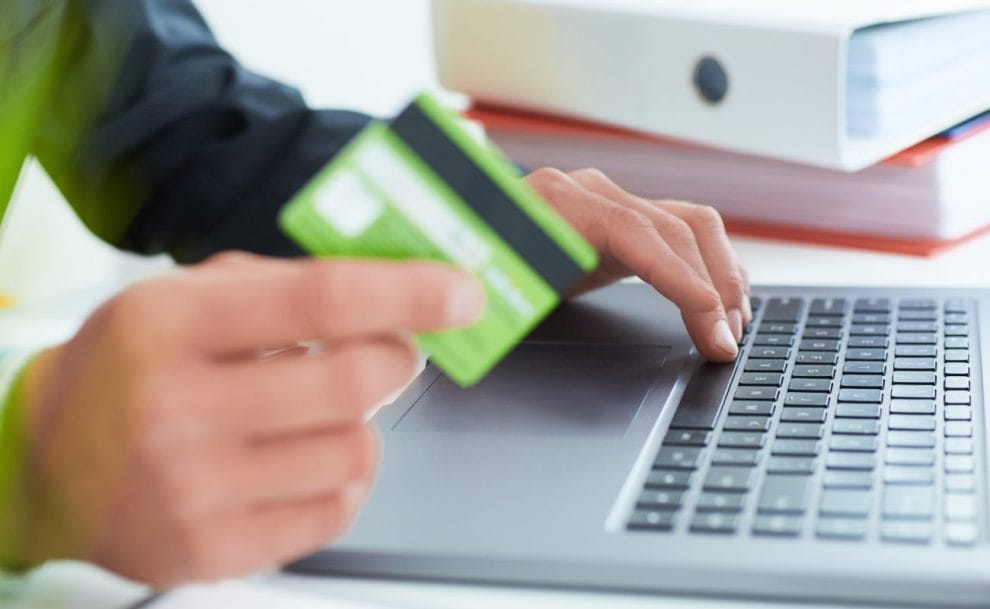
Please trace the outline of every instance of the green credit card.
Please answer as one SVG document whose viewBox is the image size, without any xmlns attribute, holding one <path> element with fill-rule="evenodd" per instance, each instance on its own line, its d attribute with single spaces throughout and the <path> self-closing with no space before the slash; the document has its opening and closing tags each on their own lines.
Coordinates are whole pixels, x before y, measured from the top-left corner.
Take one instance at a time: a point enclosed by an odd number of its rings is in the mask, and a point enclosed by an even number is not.
<svg viewBox="0 0 990 609">
<path fill-rule="evenodd" d="M 519 171 L 494 148 L 469 132 L 456 116 L 427 95 L 420 95 L 392 123 L 373 122 L 338 154 L 280 213 L 282 229 L 308 252 L 321 257 L 436 260 L 450 263 L 473 275 L 487 292 L 487 308 L 478 322 L 467 328 L 416 336 L 418 344 L 429 354 L 431 361 L 462 387 L 476 384 L 559 303 L 565 293 L 598 263 L 595 250 L 520 178 Z"/>
</svg>

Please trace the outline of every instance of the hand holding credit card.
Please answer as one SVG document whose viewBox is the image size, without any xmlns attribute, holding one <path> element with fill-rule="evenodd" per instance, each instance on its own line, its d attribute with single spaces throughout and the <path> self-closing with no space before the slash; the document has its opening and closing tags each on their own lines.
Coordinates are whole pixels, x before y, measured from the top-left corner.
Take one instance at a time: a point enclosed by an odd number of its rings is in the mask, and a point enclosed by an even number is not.
<svg viewBox="0 0 990 609">
<path fill-rule="evenodd" d="M 465 387 L 477 383 L 558 304 L 566 292 L 597 265 L 596 251 L 524 182 L 512 165 L 493 149 L 478 141 L 459 124 L 457 117 L 423 94 L 390 123 L 374 123 L 363 131 L 286 206 L 279 220 L 284 231 L 315 256 L 402 259 L 428 259 L 448 262 L 473 275 L 486 291 L 488 305 L 481 319 L 469 328 L 418 336 L 417 342 L 452 380 Z"/>
</svg>

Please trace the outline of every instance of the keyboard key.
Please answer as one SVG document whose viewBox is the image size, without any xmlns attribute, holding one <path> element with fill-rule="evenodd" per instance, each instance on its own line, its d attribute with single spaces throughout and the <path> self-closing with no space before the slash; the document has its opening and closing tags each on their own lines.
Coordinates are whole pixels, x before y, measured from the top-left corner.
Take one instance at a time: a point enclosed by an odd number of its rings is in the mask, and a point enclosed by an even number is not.
<svg viewBox="0 0 990 609">
<path fill-rule="evenodd" d="M 884 375 L 886 371 L 886 365 L 884 362 L 864 361 L 848 361 L 844 364 L 843 371 L 846 374 L 857 374 L 862 375 L 866 374 L 875 375 Z"/>
<path fill-rule="evenodd" d="M 831 365 L 809 365 L 804 364 L 800 365 L 796 365 L 792 373 L 792 378 L 810 378 L 833 379 L 835 372 L 835 367 Z"/>
<path fill-rule="evenodd" d="M 945 376 L 969 376 L 969 364 L 957 363 L 949 363 L 945 365 Z"/>
<path fill-rule="evenodd" d="M 720 448 L 715 451 L 712 461 L 713 465 L 725 465 L 754 466 L 759 463 L 760 455 L 760 451 L 756 449 L 738 449 Z"/>
<path fill-rule="evenodd" d="M 826 419 L 826 409 L 813 407 L 788 407 L 782 411 L 780 419 L 783 422 L 800 422 L 823 423 Z"/>
<path fill-rule="evenodd" d="M 887 336 L 852 336 L 847 340 L 846 345 L 853 348 L 869 348 L 886 349 L 889 345 L 889 340 Z"/>
<path fill-rule="evenodd" d="M 975 492 L 976 486 L 975 476 L 971 474 L 962 474 L 950 473 L 945 475 L 944 481 L 945 489 L 951 492 L 959 492 L 970 493 Z"/>
<path fill-rule="evenodd" d="M 944 388 L 947 390 L 968 390 L 971 388 L 970 379 L 965 376 L 947 376 L 944 380 Z"/>
<path fill-rule="evenodd" d="M 711 438 L 711 433 L 706 431 L 690 430 L 669 430 L 664 439 L 664 445 L 701 446 L 707 445 Z"/>
<path fill-rule="evenodd" d="M 910 309 L 917 309 L 932 310 L 937 308 L 936 300 L 924 298 L 926 299 L 904 299 L 900 301 L 899 306 L 901 310 Z"/>
<path fill-rule="evenodd" d="M 637 508 L 644 510 L 677 510 L 681 505 L 684 493 L 680 491 L 668 490 L 657 490 L 647 489 L 641 495 L 637 503 Z"/>
<path fill-rule="evenodd" d="M 932 487 L 920 486 L 894 486 L 888 485 L 884 487 L 882 505 L 882 513 L 885 518 L 932 518 L 934 511 L 934 495 Z"/>
<path fill-rule="evenodd" d="M 805 324 L 806 328 L 843 328 L 846 322 L 846 318 L 842 317 L 810 316 L 806 320 Z"/>
<path fill-rule="evenodd" d="M 932 321 L 902 321 L 897 322 L 897 332 L 918 332 L 933 333 L 939 330 L 937 323 Z"/>
<path fill-rule="evenodd" d="M 768 462 L 766 471 L 771 474 L 788 474 L 811 475 L 815 470 L 815 459 L 808 457 L 771 456 Z"/>
<path fill-rule="evenodd" d="M 694 372 L 675 412 L 670 427 L 678 429 L 690 429 L 713 430 L 721 410 L 722 405 L 735 371 L 733 365 L 704 363 Z"/>
<path fill-rule="evenodd" d="M 884 482 L 888 484 L 902 484 L 931 485 L 934 481 L 934 473 L 933 469 L 924 467 L 889 466 L 884 469 L 883 475 Z"/>
<path fill-rule="evenodd" d="M 933 532 L 933 528 L 930 522 L 918 521 L 910 521 L 889 520 L 881 522 L 881 538 L 885 541 L 893 542 L 916 543 L 926 543 L 930 542 Z"/>
<path fill-rule="evenodd" d="M 878 404 L 865 404 L 843 403 L 836 406 L 836 418 L 862 418 L 879 419 L 881 415 L 881 406 Z"/>
<path fill-rule="evenodd" d="M 934 450 L 930 449 L 906 448 L 888 448 L 885 454 L 885 463 L 893 465 L 932 466 L 935 462 L 935 455 Z"/>
<path fill-rule="evenodd" d="M 783 536 L 798 536 L 801 531 L 803 523 L 803 519 L 799 517 L 780 515 L 759 515 L 754 519 L 753 530 L 753 534 L 758 535 Z"/>
<path fill-rule="evenodd" d="M 647 488 L 654 488 L 680 490 L 685 490 L 693 483 L 694 475 L 691 471 L 653 470 L 649 474 L 645 484 Z"/>
<path fill-rule="evenodd" d="M 974 458 L 970 455 L 946 455 L 944 461 L 945 471 L 948 473 L 971 473 L 975 470 Z"/>
<path fill-rule="evenodd" d="M 888 428 L 892 430 L 921 431 L 930 431 L 934 430 L 936 425 L 934 416 L 912 415 L 901 415 L 891 415 L 888 419 Z"/>
<path fill-rule="evenodd" d="M 735 399 L 744 400 L 762 400 L 775 401 L 780 393 L 776 387 L 750 386 L 745 387 L 738 387 L 734 396 Z"/>
<path fill-rule="evenodd" d="M 788 386 L 788 391 L 805 392 L 816 392 L 827 393 L 831 392 L 832 386 L 832 381 L 827 378 L 792 378 Z"/>
<path fill-rule="evenodd" d="M 885 361 L 887 356 L 886 350 L 882 349 L 851 348 L 846 350 L 846 361 Z"/>
<path fill-rule="evenodd" d="M 936 409 L 936 405 L 934 401 L 930 400 L 896 399 L 890 401 L 890 412 L 893 414 L 923 414 L 930 415 L 935 414 Z"/>
<path fill-rule="evenodd" d="M 910 332 L 908 333 L 898 333 L 896 337 L 896 343 L 899 345 L 937 345 L 937 335 L 933 333 L 916 333 Z"/>
<path fill-rule="evenodd" d="M 758 505 L 758 512 L 762 514 L 770 513 L 779 514 L 801 514 L 805 512 L 810 499 L 811 477 L 807 476 L 775 475 L 768 475 L 764 482 Z"/>
<path fill-rule="evenodd" d="M 827 489 L 822 495 L 819 509 L 819 513 L 826 516 L 867 516 L 870 512 L 872 501 L 872 495 L 871 491 Z"/>
<path fill-rule="evenodd" d="M 879 441 L 878 436 L 862 435 L 833 435 L 830 440 L 830 450 L 834 451 L 849 452 L 872 452 L 878 449 Z"/>
<path fill-rule="evenodd" d="M 945 338 L 944 345 L 945 348 L 950 350 L 955 349 L 969 349 L 969 341 L 967 337 L 952 337 L 950 336 Z"/>
<path fill-rule="evenodd" d="M 735 493 L 703 492 L 698 500 L 695 509 L 699 512 L 716 512 L 737 513 L 743 510 L 746 495 Z"/>
<path fill-rule="evenodd" d="M 932 310 L 926 311 L 904 310 L 899 312 L 899 319 L 902 321 L 910 320 L 921 321 L 935 321 L 938 317 L 938 313 Z"/>
<path fill-rule="evenodd" d="M 957 521 L 961 520 L 966 521 L 976 520 L 978 516 L 978 508 L 975 495 L 971 494 L 949 493 L 944 496 L 943 503 L 944 514 L 947 520 Z"/>
<path fill-rule="evenodd" d="M 944 425 L 943 431 L 946 437 L 972 437 L 972 425 L 970 422 L 958 421 L 947 421 Z"/>
<path fill-rule="evenodd" d="M 757 432 L 724 431 L 718 436 L 718 446 L 732 448 L 760 448 L 765 444 L 766 434 Z"/>
<path fill-rule="evenodd" d="M 971 404 L 971 393 L 968 391 L 962 391 L 955 390 L 951 391 L 946 391 L 944 397 L 944 403 L 948 405 L 967 405 Z"/>
<path fill-rule="evenodd" d="M 889 325 L 872 325 L 854 324 L 850 326 L 850 336 L 885 336 L 889 335 L 891 330 Z"/>
<path fill-rule="evenodd" d="M 693 517 L 690 524 L 690 528 L 691 532 L 710 533 L 729 534 L 734 532 L 738 525 L 738 516 L 734 514 L 719 512 L 710 512 L 708 513 L 696 513 Z"/>
<path fill-rule="evenodd" d="M 803 334 L 803 338 L 808 339 L 831 339 L 833 340 L 842 338 L 843 334 L 843 330 L 840 328 L 807 328 L 807 326 Z"/>
<path fill-rule="evenodd" d="M 969 421 L 972 417 L 972 412 L 970 406 L 946 406 L 944 410 L 944 417 L 946 421 Z"/>
<path fill-rule="evenodd" d="M 936 370 L 936 363 L 935 359 L 929 358 L 896 358 L 894 361 L 894 370 L 934 371 Z"/>
<path fill-rule="evenodd" d="M 698 468 L 702 460 L 702 449 L 694 447 L 662 446 L 654 462 L 656 468 L 693 470 Z"/>
<path fill-rule="evenodd" d="M 797 325 L 792 323 L 765 322 L 759 325 L 759 332 L 765 334 L 775 334 L 792 335 L 797 332 Z"/>
<path fill-rule="evenodd" d="M 822 339 L 803 339 L 799 345 L 799 350 L 806 352 L 812 351 L 817 352 L 838 352 L 840 349 L 840 343 L 838 340 Z"/>
<path fill-rule="evenodd" d="M 932 358 L 936 356 L 937 348 L 933 345 L 923 345 L 902 344 L 895 346 L 895 357 L 914 358 Z"/>
<path fill-rule="evenodd" d="M 786 396 L 784 401 L 785 405 L 790 406 L 821 407 L 827 407 L 829 400 L 829 395 L 820 393 L 806 393 L 789 391 Z"/>
<path fill-rule="evenodd" d="M 925 385 L 896 385 L 892 387 L 891 397 L 895 399 L 901 398 L 912 399 L 934 399 L 936 396 L 936 387 Z"/>
<path fill-rule="evenodd" d="M 774 372 L 781 373 L 785 371 L 787 367 L 787 361 L 778 359 L 755 359 L 749 358 L 744 365 L 744 370 L 748 372 Z"/>
<path fill-rule="evenodd" d="M 736 415 L 741 415 L 768 416 L 772 415 L 775 409 L 775 405 L 773 402 L 759 401 L 748 401 L 734 400 L 730 406 L 729 410 L 729 414 Z"/>
<path fill-rule="evenodd" d="M 783 377 L 781 373 L 762 373 L 746 372 L 740 375 L 739 385 L 743 385 L 772 386 L 776 387 L 781 385 Z"/>
<path fill-rule="evenodd" d="M 890 313 L 892 310 L 891 301 L 887 298 L 860 298 L 855 301 L 854 309 L 856 313 Z"/>
<path fill-rule="evenodd" d="M 796 364 L 814 364 L 835 365 L 838 360 L 838 354 L 829 352 L 818 352 L 811 351 L 807 352 L 799 352 L 796 357 Z"/>
<path fill-rule="evenodd" d="M 968 315 L 964 312 L 957 312 L 951 313 L 945 315 L 944 321 L 946 325 L 963 324 L 968 324 L 969 320 Z"/>
<path fill-rule="evenodd" d="M 944 329 L 944 335 L 948 337 L 949 336 L 964 336 L 968 337 L 969 333 L 969 327 L 966 325 L 946 325 Z"/>
<path fill-rule="evenodd" d="M 944 450 L 946 454 L 973 454 L 973 441 L 969 438 L 946 438 L 944 442 Z"/>
<path fill-rule="evenodd" d="M 826 517 L 818 520 L 816 533 L 818 537 L 830 539 L 844 539 L 855 540 L 862 539 L 866 536 L 868 525 L 866 519 Z"/>
<path fill-rule="evenodd" d="M 800 423 L 782 423 L 778 426 L 777 433 L 777 438 L 808 439 L 819 439 L 823 436 L 824 426 L 820 424 Z"/>
<path fill-rule="evenodd" d="M 791 352 L 790 348 L 785 347 L 760 346 L 753 346 L 749 353 L 749 357 L 759 359 L 789 359 Z"/>
<path fill-rule="evenodd" d="M 631 530 L 643 530 L 666 531 L 672 530 L 676 522 L 677 512 L 664 510 L 637 510 L 632 514 L 628 527 Z"/>
<path fill-rule="evenodd" d="M 844 374 L 839 385 L 844 388 L 880 389 L 884 386 L 884 377 L 879 375 L 860 375 Z"/>
<path fill-rule="evenodd" d="M 818 455 L 821 449 L 821 442 L 816 440 L 776 439 L 772 445 L 772 455 L 799 456 L 806 456 L 813 457 Z"/>
<path fill-rule="evenodd" d="M 803 300 L 798 298 L 771 298 L 766 303 L 763 317 L 763 321 L 786 322 L 796 323 L 801 319 L 804 305 Z"/>
<path fill-rule="evenodd" d="M 733 415 L 728 417 L 725 422 L 723 429 L 734 431 L 756 431 L 760 432 L 767 431 L 770 426 L 770 417 L 738 416 Z"/>
<path fill-rule="evenodd" d="M 935 442 L 934 434 L 930 432 L 896 431 L 891 431 L 887 433 L 886 441 L 888 446 L 897 447 L 935 447 Z"/>
<path fill-rule="evenodd" d="M 794 341 L 794 337 L 789 335 L 767 334 L 757 334 L 753 340 L 753 345 L 758 346 L 780 346 L 789 347 L 793 345 Z"/>
<path fill-rule="evenodd" d="M 893 383 L 898 384 L 910 384 L 933 385 L 937 384 L 935 372 L 925 371 L 895 371 L 893 375 Z"/>
<path fill-rule="evenodd" d="M 976 544 L 979 538 L 978 529 L 977 524 L 966 522 L 950 522 L 945 524 L 945 539 L 948 544 L 956 546 L 971 546 Z"/>
<path fill-rule="evenodd" d="M 844 316 L 849 312 L 850 306 L 849 302 L 845 299 L 839 298 L 834 299 L 816 298 L 811 303 L 809 310 L 809 315 L 822 316 Z"/>
<path fill-rule="evenodd" d="M 945 361 L 958 363 L 965 362 L 969 362 L 969 354 L 968 350 L 956 349 L 947 349 L 945 352 Z"/>
<path fill-rule="evenodd" d="M 872 435 L 877 435 L 880 430 L 880 422 L 876 420 L 862 419 L 834 419 L 832 431 L 835 434 Z"/>
<path fill-rule="evenodd" d="M 876 460 L 874 453 L 860 452 L 830 452 L 826 458 L 826 467 L 831 470 L 846 470 L 869 471 L 874 469 Z"/>
<path fill-rule="evenodd" d="M 825 488 L 858 488 L 867 489 L 872 487 L 873 479 L 873 475 L 871 471 L 826 470 L 823 483 Z"/>
<path fill-rule="evenodd" d="M 868 325 L 887 324 L 891 323 L 891 319 L 890 315 L 882 313 L 857 313 L 852 318 L 852 322 L 855 324 Z"/>
<path fill-rule="evenodd" d="M 748 491 L 752 486 L 755 476 L 757 470 L 751 468 L 722 466 L 712 466 L 704 482 L 704 490 L 711 491 L 744 492 Z"/>
</svg>

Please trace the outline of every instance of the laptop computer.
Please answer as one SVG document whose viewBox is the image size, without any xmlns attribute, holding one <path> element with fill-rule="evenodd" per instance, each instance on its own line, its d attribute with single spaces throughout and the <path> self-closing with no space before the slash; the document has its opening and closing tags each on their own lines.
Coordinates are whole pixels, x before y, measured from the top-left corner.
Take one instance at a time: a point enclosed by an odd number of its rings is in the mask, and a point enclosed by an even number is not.
<svg viewBox="0 0 990 609">
<path fill-rule="evenodd" d="M 990 292 L 977 290 L 845 289 L 766 287 L 754 290 L 754 316 L 735 364 L 717 365 L 700 361 L 673 306 L 644 284 L 619 284 L 564 305 L 479 386 L 462 391 L 431 367 L 392 405 L 379 412 L 374 421 L 383 438 L 384 457 L 376 485 L 354 527 L 341 541 L 288 567 L 301 573 L 410 578 L 766 598 L 984 606 L 990 605 L 990 552 L 987 545 L 986 437 L 981 352 L 988 340 L 978 321 L 989 313 Z"/>
</svg>

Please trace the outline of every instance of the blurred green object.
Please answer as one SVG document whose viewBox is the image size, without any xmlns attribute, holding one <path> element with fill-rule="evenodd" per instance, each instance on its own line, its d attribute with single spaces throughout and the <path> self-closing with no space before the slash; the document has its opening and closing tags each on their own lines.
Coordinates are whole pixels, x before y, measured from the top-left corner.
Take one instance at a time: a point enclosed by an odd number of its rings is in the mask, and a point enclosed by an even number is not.
<svg viewBox="0 0 990 609">
<path fill-rule="evenodd" d="M 60 46 L 60 34 L 66 10 L 66 0 L 3 0 L 0 4 L 0 135 L 0 220 L 4 216 L 25 158 L 28 153 L 53 80 Z"/>
</svg>

